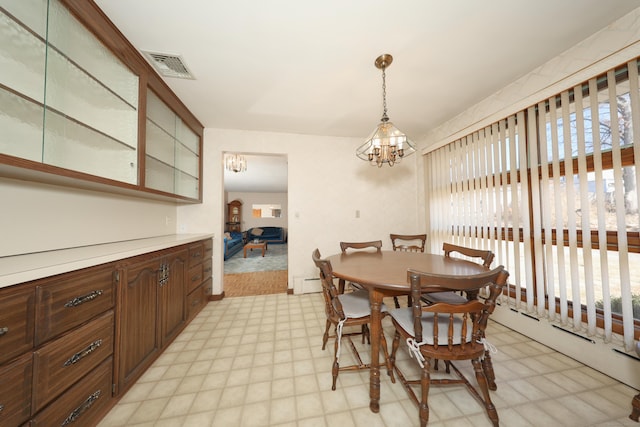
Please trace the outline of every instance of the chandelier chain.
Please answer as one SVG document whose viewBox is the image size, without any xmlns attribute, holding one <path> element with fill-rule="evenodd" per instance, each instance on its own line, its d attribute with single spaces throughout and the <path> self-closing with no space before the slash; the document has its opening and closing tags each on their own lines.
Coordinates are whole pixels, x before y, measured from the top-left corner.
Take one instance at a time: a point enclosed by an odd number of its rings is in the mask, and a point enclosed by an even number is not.
<svg viewBox="0 0 640 427">
<path fill-rule="evenodd" d="M 386 94 L 386 73 L 385 71 L 386 67 L 382 67 L 382 79 L 383 105 L 383 110 L 382 121 L 388 121 L 387 111 Z"/>
</svg>

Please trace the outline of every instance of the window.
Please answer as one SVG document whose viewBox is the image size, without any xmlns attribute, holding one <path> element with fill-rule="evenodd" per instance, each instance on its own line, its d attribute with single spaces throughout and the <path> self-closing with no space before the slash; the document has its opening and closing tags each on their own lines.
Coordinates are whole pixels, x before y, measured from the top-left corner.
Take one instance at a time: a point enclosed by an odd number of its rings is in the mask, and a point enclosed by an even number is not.
<svg viewBox="0 0 640 427">
<path fill-rule="evenodd" d="M 601 335 L 608 342 L 614 333 L 622 336 L 627 350 L 633 348 L 633 340 L 639 336 L 640 302 L 640 215 L 637 189 L 640 185 L 640 177 L 636 174 L 635 157 L 640 158 L 640 144 L 634 144 L 633 134 L 640 135 L 640 100 L 637 60 L 633 61 L 539 103 L 427 154 L 428 210 L 432 227 L 432 245 L 440 246 L 445 241 L 495 251 L 497 264 L 503 264 L 511 274 L 507 300 L 510 304 L 593 336 Z"/>
<path fill-rule="evenodd" d="M 282 212 L 280 204 L 252 204 L 252 216 L 255 218 L 280 218 Z"/>
</svg>

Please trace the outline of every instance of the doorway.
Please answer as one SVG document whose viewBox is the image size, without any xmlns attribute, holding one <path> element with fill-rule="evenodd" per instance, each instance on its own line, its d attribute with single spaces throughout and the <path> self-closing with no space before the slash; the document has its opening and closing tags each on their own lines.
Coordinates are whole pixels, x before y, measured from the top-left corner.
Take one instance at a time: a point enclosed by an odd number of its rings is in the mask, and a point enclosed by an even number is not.
<svg viewBox="0 0 640 427">
<path fill-rule="evenodd" d="M 223 254 L 229 238 L 235 240 L 235 246 L 226 253 L 224 263 L 223 286 L 225 297 L 260 295 L 278 293 L 286 293 L 288 289 L 288 183 L 288 173 L 287 156 L 282 154 L 224 153 L 225 163 L 228 155 L 241 155 L 246 165 L 246 171 L 236 172 L 225 167 L 224 172 L 224 189 L 225 223 L 225 235 L 228 239 L 223 239 Z M 249 241 L 255 239 L 266 242 L 264 254 L 260 248 L 243 250 L 244 245 Z M 264 239 L 258 231 L 264 231 Z M 237 215 L 229 213 L 231 208 Z"/>
</svg>

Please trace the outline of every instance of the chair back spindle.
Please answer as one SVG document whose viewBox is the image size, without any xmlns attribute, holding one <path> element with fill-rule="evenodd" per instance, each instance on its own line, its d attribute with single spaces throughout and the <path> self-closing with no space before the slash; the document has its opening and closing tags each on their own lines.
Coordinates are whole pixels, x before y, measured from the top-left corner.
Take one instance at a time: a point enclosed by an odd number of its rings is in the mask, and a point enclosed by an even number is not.
<svg viewBox="0 0 640 427">
<path fill-rule="evenodd" d="M 405 235 L 392 233 L 390 236 L 394 252 L 395 251 L 424 252 L 427 235 L 425 234 Z"/>
</svg>

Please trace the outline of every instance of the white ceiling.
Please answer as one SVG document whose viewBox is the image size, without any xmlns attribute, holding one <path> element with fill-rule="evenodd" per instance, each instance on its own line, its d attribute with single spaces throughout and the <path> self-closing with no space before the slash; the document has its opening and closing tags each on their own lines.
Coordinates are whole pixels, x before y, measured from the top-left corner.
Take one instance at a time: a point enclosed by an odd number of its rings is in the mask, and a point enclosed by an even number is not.
<svg viewBox="0 0 640 427">
<path fill-rule="evenodd" d="M 640 5 L 640 0 L 350 0 L 301 1 L 297 0 L 95 0 L 134 46 L 141 50 L 181 55 L 196 80 L 165 79 L 168 84 L 205 127 L 254 130 L 334 136 L 366 137 L 379 121 L 382 111 L 381 73 L 372 63 L 382 53 L 391 53 L 395 60 L 387 71 L 387 100 L 389 117 L 401 129 L 415 139 L 611 23 Z"/>
</svg>

